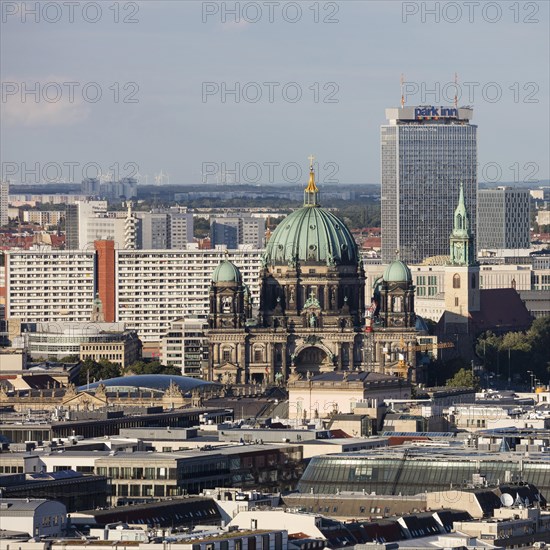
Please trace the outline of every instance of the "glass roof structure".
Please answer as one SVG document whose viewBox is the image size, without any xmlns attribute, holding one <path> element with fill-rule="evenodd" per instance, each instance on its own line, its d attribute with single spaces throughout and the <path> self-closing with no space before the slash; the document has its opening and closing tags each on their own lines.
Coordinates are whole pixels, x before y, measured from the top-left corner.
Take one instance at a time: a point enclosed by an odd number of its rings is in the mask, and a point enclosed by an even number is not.
<svg viewBox="0 0 550 550">
<path fill-rule="evenodd" d="M 364 491 L 368 494 L 373 493 L 391 495 L 411 495 L 432 491 L 466 488 L 471 483 L 473 474 L 485 475 L 489 485 L 504 481 L 507 477 L 513 481 L 522 481 L 535 485 L 544 496 L 550 494 L 550 453 L 531 453 L 528 458 L 522 453 L 486 453 L 467 448 L 419 447 L 407 447 L 403 449 L 398 450 L 378 450 L 313 457 L 307 467 L 298 485 L 299 493 L 334 494 L 340 491 Z"/>
<path fill-rule="evenodd" d="M 143 391 L 163 394 L 169 387 L 172 382 L 184 393 L 189 392 L 196 388 L 202 388 L 218 384 L 189 377 L 175 375 L 149 374 L 143 375 L 135 375 L 113 378 L 78 387 L 78 391 L 96 390 L 101 383 L 106 387 L 107 392 L 133 393 L 134 392 Z"/>
</svg>

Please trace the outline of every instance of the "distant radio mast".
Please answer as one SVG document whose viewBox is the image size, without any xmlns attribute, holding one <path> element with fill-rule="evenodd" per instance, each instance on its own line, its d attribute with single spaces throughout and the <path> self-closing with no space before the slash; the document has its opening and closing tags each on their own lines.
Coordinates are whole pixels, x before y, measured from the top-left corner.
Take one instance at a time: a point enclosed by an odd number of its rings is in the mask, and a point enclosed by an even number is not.
<svg viewBox="0 0 550 550">
<path fill-rule="evenodd" d="M 455 71 L 455 74 L 454 81 L 455 87 L 454 106 L 456 109 L 458 106 L 458 75 Z"/>
</svg>

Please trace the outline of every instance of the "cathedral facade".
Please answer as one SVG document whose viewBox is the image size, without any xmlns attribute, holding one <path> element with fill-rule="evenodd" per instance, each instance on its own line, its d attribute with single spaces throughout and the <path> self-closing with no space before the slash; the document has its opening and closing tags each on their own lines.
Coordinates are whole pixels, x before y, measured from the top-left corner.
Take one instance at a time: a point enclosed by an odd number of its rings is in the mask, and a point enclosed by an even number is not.
<svg viewBox="0 0 550 550">
<path fill-rule="evenodd" d="M 209 342 L 209 364 L 207 379 L 228 383 L 283 383 L 300 378 L 309 378 L 328 372 L 371 371 L 414 380 L 417 334 L 414 306 L 414 288 L 409 267 L 397 260 L 391 263 L 375 286 L 373 296 L 368 296 L 369 310 L 365 305 L 365 277 L 363 265 L 355 240 L 343 221 L 320 205 L 313 167 L 304 194 L 304 205 L 280 223 L 269 240 L 262 261 L 260 302 L 255 309 L 237 266 L 224 260 L 213 273 L 210 294 L 210 309 L 207 334 Z"/>
<path fill-rule="evenodd" d="M 307 376 L 335 370 L 360 370 L 364 364 L 362 340 L 365 307 L 364 270 L 355 240 L 343 221 L 326 209 L 321 208 L 313 168 L 311 168 L 309 182 L 304 194 L 304 205 L 279 224 L 268 243 L 263 259 L 260 305 L 254 316 L 249 293 L 237 268 L 228 261 L 222 262 L 213 273 L 210 294 L 209 337 L 210 352 L 208 379 L 216 381 L 242 383 L 267 381 L 285 383 L 290 377 Z"/>
</svg>

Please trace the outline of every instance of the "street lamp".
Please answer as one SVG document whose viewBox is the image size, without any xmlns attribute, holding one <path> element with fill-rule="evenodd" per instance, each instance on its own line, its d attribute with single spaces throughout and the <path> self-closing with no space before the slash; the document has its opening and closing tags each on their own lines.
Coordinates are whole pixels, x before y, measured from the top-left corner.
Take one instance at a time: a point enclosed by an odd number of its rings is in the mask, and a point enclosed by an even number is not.
<svg viewBox="0 0 550 550">
<path fill-rule="evenodd" d="M 530 376 L 530 389 L 532 393 L 534 390 L 534 372 L 532 371 L 527 371 L 527 372 Z"/>
<path fill-rule="evenodd" d="M 510 389 L 511 381 L 511 350 L 512 349 L 508 348 L 508 388 L 506 389 Z"/>
</svg>

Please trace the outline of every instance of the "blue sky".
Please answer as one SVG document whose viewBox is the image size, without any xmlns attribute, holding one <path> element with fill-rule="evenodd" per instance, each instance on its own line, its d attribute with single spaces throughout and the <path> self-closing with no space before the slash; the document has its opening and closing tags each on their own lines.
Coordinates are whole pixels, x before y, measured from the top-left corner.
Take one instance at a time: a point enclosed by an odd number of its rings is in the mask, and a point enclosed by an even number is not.
<svg viewBox="0 0 550 550">
<path fill-rule="evenodd" d="M 384 108 L 399 105 L 401 73 L 412 92 L 408 104 L 449 104 L 446 98 L 420 94 L 422 89 L 444 88 L 448 95 L 456 71 L 463 96 L 460 104 L 474 104 L 474 121 L 479 127 L 480 182 L 487 176 L 505 181 L 549 178 L 549 24 L 549 2 L 479 2 L 469 8 L 467 2 L 417 2 L 348 0 L 337 2 L 300 1 L 301 17 L 292 2 L 279 1 L 271 4 L 273 23 L 266 2 L 198 2 L 190 0 L 118 2 L 118 24 L 112 1 L 96 2 L 83 14 L 83 2 L 74 8 L 72 23 L 67 6 L 61 3 L 36 16 L 28 12 L 36 2 L 2 2 L 0 70 L 3 86 L 0 127 L 3 174 L 11 170 L 11 181 L 35 182 L 37 175 L 22 172 L 39 167 L 39 177 L 68 179 L 68 163 L 73 163 L 76 181 L 81 179 L 84 164 L 94 163 L 87 175 L 94 175 L 98 165 L 105 175 L 116 162 L 123 177 L 125 163 L 137 163 L 143 182 L 162 171 L 170 176 L 170 183 L 200 183 L 203 171 L 230 170 L 240 163 L 239 181 L 254 181 L 262 168 L 259 184 L 269 182 L 269 163 L 276 182 L 293 180 L 294 173 L 288 162 L 306 166 L 311 152 L 319 159 L 321 182 L 337 167 L 333 178 L 342 183 L 379 183 L 379 126 L 385 122 Z M 222 102 L 222 83 L 231 88 L 241 85 L 240 102 L 228 94 Z M 22 91 L 39 83 L 39 102 Z M 230 13 L 221 12 L 240 6 L 240 22 Z M 253 99 L 259 90 L 261 97 L 257 102 L 245 101 L 242 93 Z M 98 89 L 103 93 L 99 102 L 90 102 Z M 291 103 L 299 88 L 302 98 Z M 94 9 L 95 3 L 102 8 L 100 17 Z M 68 95 L 73 81 L 74 98 Z M 436 9 L 437 15 L 421 12 Z"/>
</svg>

